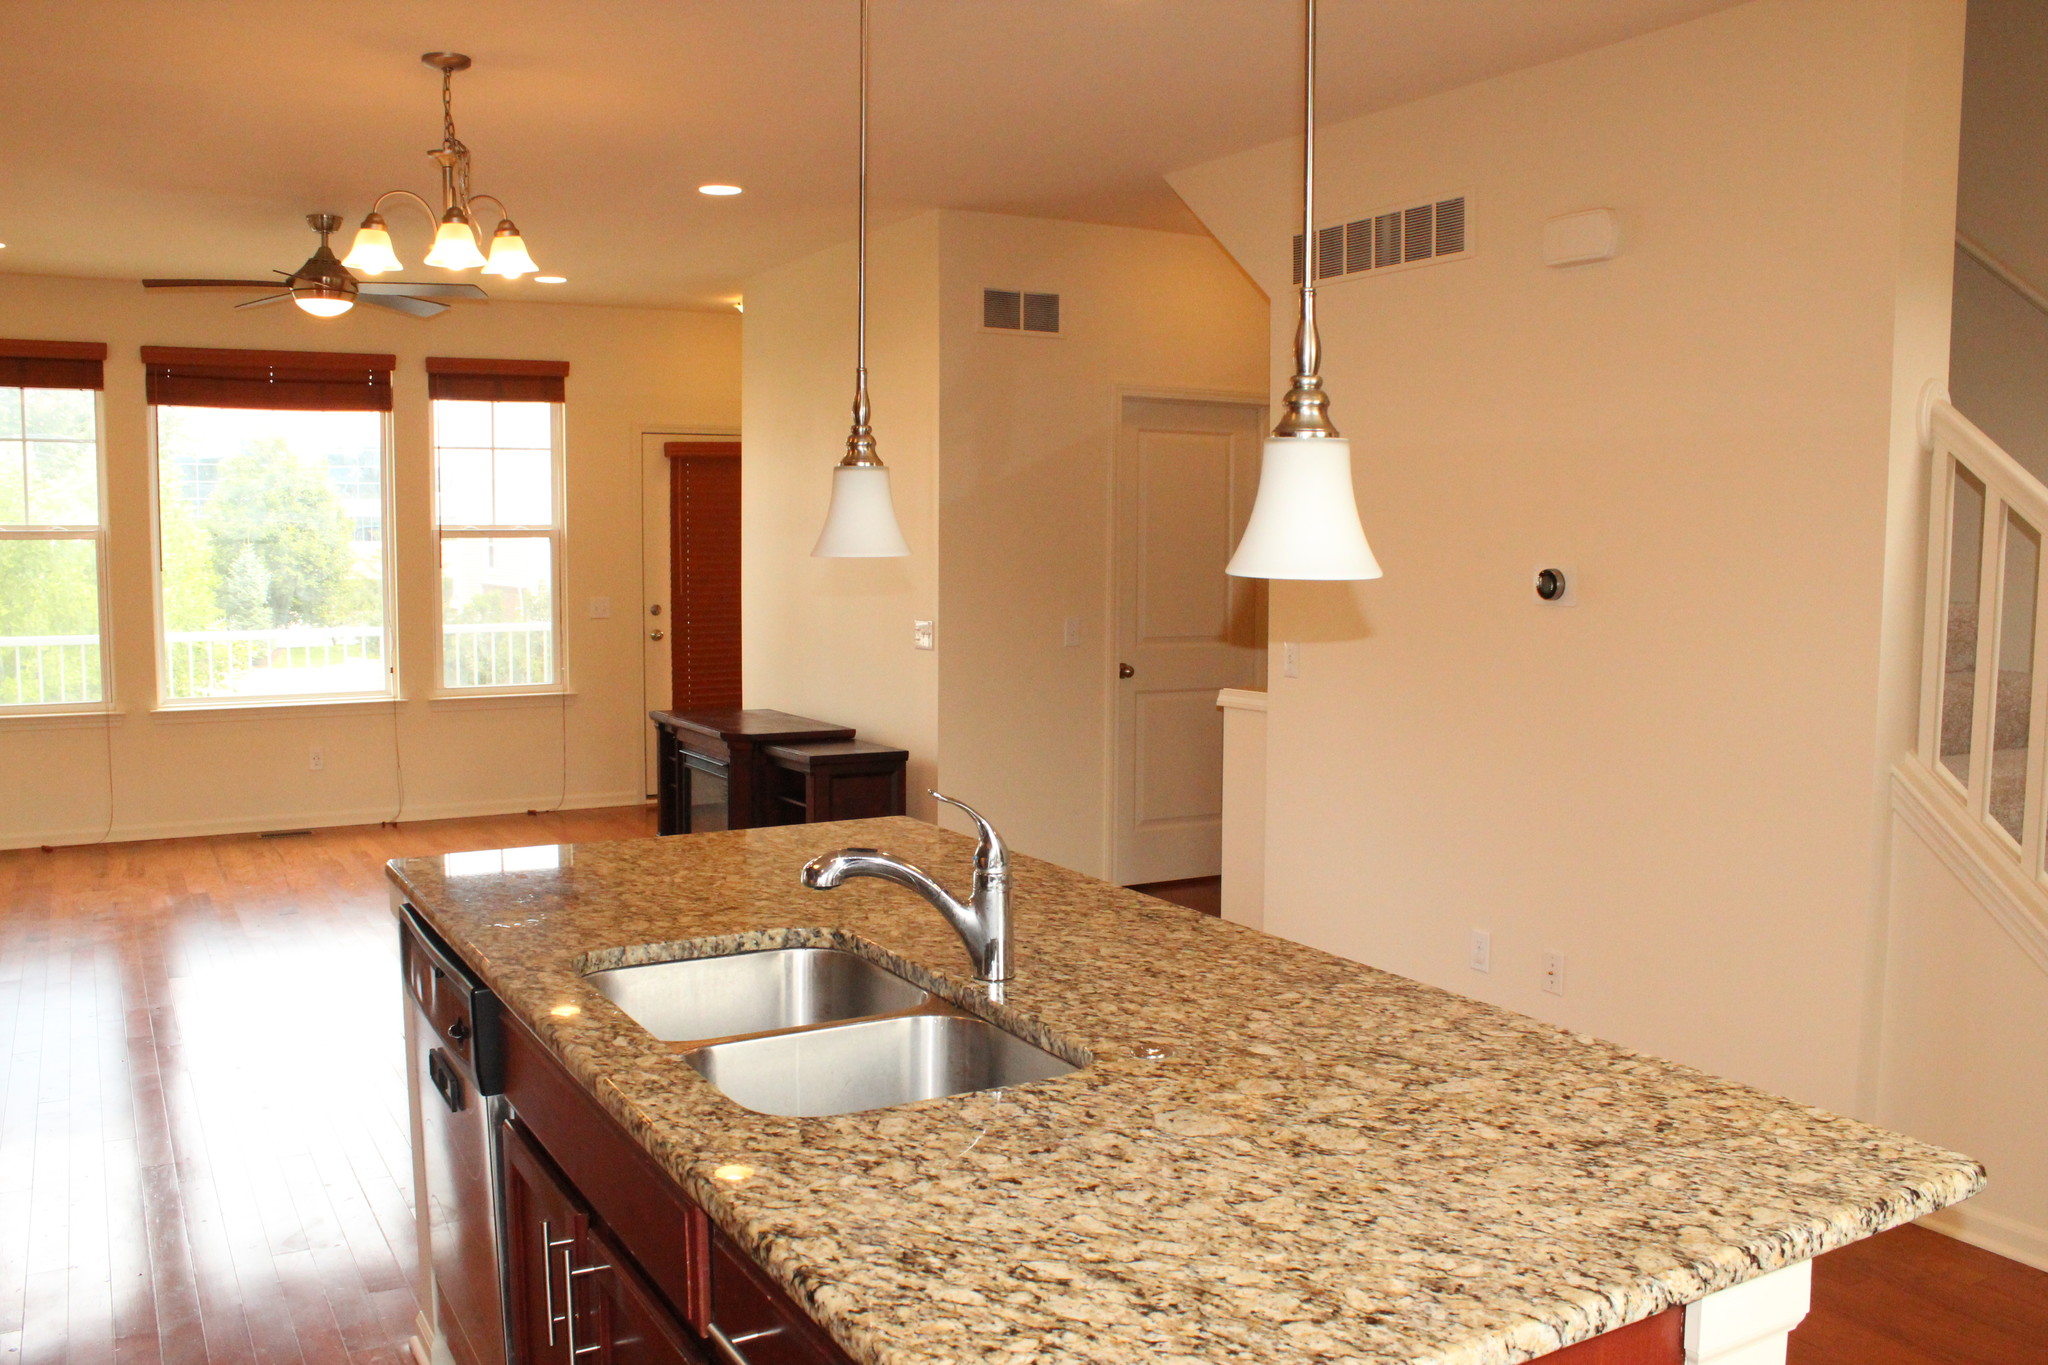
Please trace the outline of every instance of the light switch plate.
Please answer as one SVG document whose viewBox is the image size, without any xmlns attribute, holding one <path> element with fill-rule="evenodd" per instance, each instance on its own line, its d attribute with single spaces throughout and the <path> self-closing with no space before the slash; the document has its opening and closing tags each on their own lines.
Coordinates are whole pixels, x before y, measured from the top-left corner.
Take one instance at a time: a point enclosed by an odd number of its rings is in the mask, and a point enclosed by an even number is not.
<svg viewBox="0 0 2048 1365">
<path fill-rule="evenodd" d="M 592 619 L 606 619 L 611 617 L 612 613 L 611 599 L 607 596 L 596 596 L 589 600 L 588 616 Z"/>
<path fill-rule="evenodd" d="M 934 622 L 929 620 L 913 620 L 913 647 L 920 650 L 932 650 L 935 646 L 935 629 Z"/>
<path fill-rule="evenodd" d="M 1468 964 L 1472 970 L 1483 973 L 1490 973 L 1490 931 L 1475 929 L 1471 929 L 1468 950 Z"/>
<path fill-rule="evenodd" d="M 1062 642 L 1064 647 L 1077 647 L 1081 642 L 1081 621 L 1079 617 L 1069 616 L 1064 619 L 1063 625 Z"/>
<path fill-rule="evenodd" d="M 1301 677 L 1301 648 L 1299 642 L 1282 642 L 1283 675 L 1287 677 L 1296 678 Z"/>
<path fill-rule="evenodd" d="M 1559 996 L 1565 995 L 1565 983 L 1566 961 L 1564 954 L 1557 952 L 1546 952 L 1543 956 L 1543 991 Z"/>
</svg>

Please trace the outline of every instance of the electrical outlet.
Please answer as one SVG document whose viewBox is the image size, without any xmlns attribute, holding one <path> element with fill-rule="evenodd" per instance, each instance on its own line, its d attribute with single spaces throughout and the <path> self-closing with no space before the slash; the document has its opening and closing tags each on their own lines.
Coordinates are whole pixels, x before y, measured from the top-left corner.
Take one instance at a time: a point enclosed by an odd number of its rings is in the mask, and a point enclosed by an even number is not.
<svg viewBox="0 0 2048 1365">
<path fill-rule="evenodd" d="M 1282 646 L 1283 672 L 1285 677 L 1296 678 L 1301 677 L 1301 648 L 1299 642 L 1284 642 Z"/>
<path fill-rule="evenodd" d="M 1543 956 L 1543 990 L 1548 993 L 1559 996 L 1565 995 L 1566 958 L 1564 954 L 1556 952 L 1545 952 Z"/>
<path fill-rule="evenodd" d="M 324 771 L 324 749 L 318 746 L 314 746 L 309 749 L 309 771 Z"/>
<path fill-rule="evenodd" d="M 1081 642 L 1081 618 L 1073 616 L 1064 618 L 1063 627 L 1062 642 L 1064 647 L 1078 647 Z"/>
<path fill-rule="evenodd" d="M 1484 973 L 1490 973 L 1490 931 L 1475 929 L 1470 930 L 1468 953 L 1468 964 L 1473 971 Z"/>
<path fill-rule="evenodd" d="M 588 614 L 591 619 L 609 619 L 612 614 L 612 604 L 609 596 L 596 596 L 589 600 Z"/>
<path fill-rule="evenodd" d="M 920 650 L 934 650 L 935 632 L 934 622 L 927 620 L 913 620 L 913 648 Z"/>
</svg>

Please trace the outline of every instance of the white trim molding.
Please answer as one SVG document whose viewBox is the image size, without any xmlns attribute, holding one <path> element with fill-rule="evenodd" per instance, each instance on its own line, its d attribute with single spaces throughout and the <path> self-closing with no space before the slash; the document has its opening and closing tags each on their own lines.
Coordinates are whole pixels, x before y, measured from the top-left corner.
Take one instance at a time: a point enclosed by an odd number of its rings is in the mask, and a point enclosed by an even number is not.
<svg viewBox="0 0 2048 1365">
<path fill-rule="evenodd" d="M 1892 807 L 1902 822 L 1928 846 L 2039 969 L 2048 973 L 2048 891 L 2031 881 L 1993 832 L 1969 815 L 1916 755 L 1906 755 L 1892 769 Z"/>
<path fill-rule="evenodd" d="M 1262 690 L 1226 688 L 1218 690 L 1217 705 L 1225 710 L 1237 710 L 1264 713 L 1268 708 L 1268 694 Z"/>
<path fill-rule="evenodd" d="M 1978 1207 L 1971 1201 L 1943 1209 L 1917 1220 L 1922 1225 L 1944 1235 L 2044 1271 L 2048 1271 L 2048 1230 Z"/>
<path fill-rule="evenodd" d="M 1805 1260 L 1726 1289 L 1686 1307 L 1684 1327 L 1684 1359 L 1687 1365 L 1785 1365 L 1788 1335 L 1806 1316 L 1810 1305 L 1811 1262 Z"/>
</svg>

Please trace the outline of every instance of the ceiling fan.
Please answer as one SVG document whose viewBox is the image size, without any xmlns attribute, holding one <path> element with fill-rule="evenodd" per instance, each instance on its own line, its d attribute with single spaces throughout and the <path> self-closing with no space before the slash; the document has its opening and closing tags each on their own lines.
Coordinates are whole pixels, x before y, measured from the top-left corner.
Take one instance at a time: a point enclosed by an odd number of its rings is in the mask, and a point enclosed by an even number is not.
<svg viewBox="0 0 2048 1365">
<path fill-rule="evenodd" d="M 146 279 L 141 282 L 144 288 L 226 288 L 275 290 L 279 291 L 235 306 L 240 309 L 261 307 L 291 299 L 304 311 L 319 317 L 334 317 L 346 312 L 358 301 L 420 317 L 434 317 L 449 307 L 436 299 L 485 299 L 489 296 L 478 285 L 456 283 L 361 281 L 343 266 L 330 249 L 327 237 L 342 226 L 340 216 L 321 213 L 307 215 L 307 222 L 321 237 L 319 248 L 295 272 L 276 271 L 282 281 L 217 279 Z"/>
</svg>

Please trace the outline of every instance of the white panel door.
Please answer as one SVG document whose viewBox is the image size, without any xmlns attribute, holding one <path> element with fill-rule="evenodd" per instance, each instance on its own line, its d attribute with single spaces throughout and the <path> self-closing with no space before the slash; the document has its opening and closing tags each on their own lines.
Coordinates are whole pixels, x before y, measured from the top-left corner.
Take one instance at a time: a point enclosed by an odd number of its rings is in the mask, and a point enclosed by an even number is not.
<svg viewBox="0 0 2048 1365">
<path fill-rule="evenodd" d="M 1229 578 L 1223 569 L 1248 516 L 1255 489 L 1265 410 L 1248 404 L 1134 398 L 1125 401 L 1120 429 L 1117 486 L 1117 689 L 1113 854 L 1114 880 L 1126 885 L 1218 875 L 1221 869 L 1222 718 L 1215 701 L 1219 689 L 1263 686 L 1265 656 L 1264 584 Z"/>
</svg>

